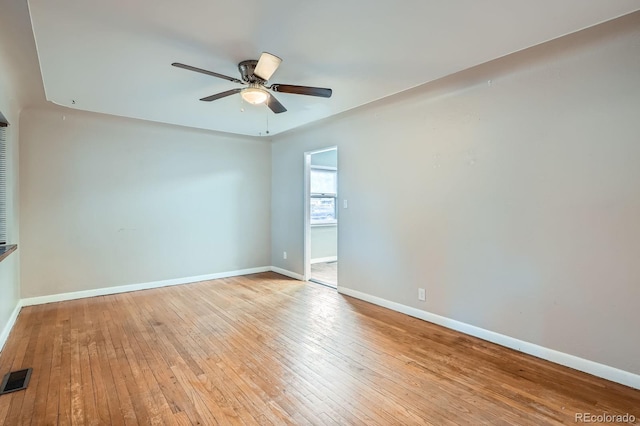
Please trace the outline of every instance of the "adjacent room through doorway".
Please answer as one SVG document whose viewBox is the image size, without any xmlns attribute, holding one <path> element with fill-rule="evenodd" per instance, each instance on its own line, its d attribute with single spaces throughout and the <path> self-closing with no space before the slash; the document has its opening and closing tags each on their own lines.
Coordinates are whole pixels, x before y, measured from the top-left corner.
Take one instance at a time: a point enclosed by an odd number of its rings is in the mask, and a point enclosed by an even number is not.
<svg viewBox="0 0 640 426">
<path fill-rule="evenodd" d="M 306 200 L 308 208 L 305 209 L 308 241 L 306 245 L 307 252 L 305 258 L 307 263 L 306 268 L 308 280 L 336 288 L 338 284 L 338 252 L 337 248 L 338 230 L 338 186 L 337 147 L 306 153 L 305 160 L 308 186 Z"/>
</svg>

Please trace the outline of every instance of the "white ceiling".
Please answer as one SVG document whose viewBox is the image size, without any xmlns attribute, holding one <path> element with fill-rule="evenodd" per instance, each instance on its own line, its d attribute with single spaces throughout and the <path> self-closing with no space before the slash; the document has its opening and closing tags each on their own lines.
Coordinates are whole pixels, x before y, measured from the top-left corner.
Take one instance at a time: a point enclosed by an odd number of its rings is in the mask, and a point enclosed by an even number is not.
<svg viewBox="0 0 640 426">
<path fill-rule="evenodd" d="M 49 101 L 77 109 L 246 135 L 271 135 L 336 114 L 496 58 L 637 10 L 640 6 L 638 0 L 484 0 L 403 0 L 399 1 L 329 0 L 248 0 L 236 1 L 194 0 L 185 3 L 172 0 L 28 0 L 46 96 Z M 278 93 L 277 97 L 289 111 L 276 115 L 263 106 L 242 105 L 240 96 L 236 95 L 212 102 L 200 102 L 199 98 L 241 86 L 234 83 L 170 66 L 171 62 L 180 62 L 238 78 L 237 63 L 246 59 L 257 59 L 263 50 L 283 57 L 283 63 L 269 82 L 333 88 L 333 97 L 329 99 Z"/>
</svg>

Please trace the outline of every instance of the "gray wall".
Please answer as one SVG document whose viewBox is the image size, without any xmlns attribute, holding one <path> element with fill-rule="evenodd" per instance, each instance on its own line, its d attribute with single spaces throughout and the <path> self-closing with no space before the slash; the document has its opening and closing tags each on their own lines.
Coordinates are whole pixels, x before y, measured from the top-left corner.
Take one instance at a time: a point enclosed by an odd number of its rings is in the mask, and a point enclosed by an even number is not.
<svg viewBox="0 0 640 426">
<path fill-rule="evenodd" d="M 20 176 L 22 239 L 22 297 L 29 297 L 202 275 L 270 265 L 270 187 L 271 163 L 269 142 L 141 121 L 58 108 L 28 109 L 22 112 L 20 149 L 21 163 Z"/>
<path fill-rule="evenodd" d="M 312 264 L 314 260 L 337 257 L 337 225 L 323 225 L 321 226 L 312 226 L 310 235 L 311 241 L 311 258 Z"/>
<path fill-rule="evenodd" d="M 302 152 L 333 145 L 339 146 L 340 198 L 349 200 L 349 208 L 340 211 L 340 287 L 352 289 L 638 374 L 640 370 L 640 340 L 638 336 L 640 288 L 640 184 L 640 12 L 506 57 L 281 136 L 273 144 L 272 252 L 288 251 L 288 261 L 273 256 L 272 264 L 302 274 L 303 222 Z M 418 287 L 426 288 L 427 302 L 417 301 Z"/>
<path fill-rule="evenodd" d="M 19 164 L 18 151 L 20 112 L 25 105 L 31 104 L 43 98 L 43 90 L 35 50 L 35 44 L 31 30 L 26 0 L 3 0 L 0 16 L 0 112 L 9 122 L 8 136 L 7 167 L 8 171 L 7 182 L 7 193 L 8 243 L 18 243 L 18 251 L 11 254 L 0 263 L 0 335 L 4 338 L 4 333 L 10 331 L 7 327 L 12 313 L 18 305 L 20 294 L 20 253 L 22 248 L 20 244 L 18 174 Z M 0 337 L 0 346 L 4 343 Z"/>
<path fill-rule="evenodd" d="M 2 63 L 2 55 L 0 55 L 0 114 L 11 124 L 7 130 L 7 204 L 7 242 L 11 244 L 19 243 L 19 234 L 17 200 L 18 194 L 17 190 L 18 156 L 18 136 L 19 121 L 18 108 L 13 104 L 10 83 L 7 84 L 6 64 Z M 0 351 L 4 343 L 5 334 L 9 331 L 7 327 L 13 312 L 18 304 L 20 293 L 19 262 L 19 252 L 14 252 L 0 262 Z"/>
</svg>

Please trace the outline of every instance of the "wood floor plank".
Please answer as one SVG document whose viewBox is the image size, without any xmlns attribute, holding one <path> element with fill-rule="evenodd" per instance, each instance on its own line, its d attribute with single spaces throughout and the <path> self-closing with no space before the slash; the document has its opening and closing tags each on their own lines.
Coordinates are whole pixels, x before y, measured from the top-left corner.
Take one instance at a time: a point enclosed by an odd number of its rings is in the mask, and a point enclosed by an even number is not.
<svg viewBox="0 0 640 426">
<path fill-rule="evenodd" d="M 45 424 L 57 424 L 60 402 L 60 387 L 61 377 L 62 355 L 63 325 L 61 319 L 63 315 L 63 309 L 58 309 L 55 321 L 55 325 L 53 337 L 53 344 L 51 348 L 51 363 L 49 379 L 48 390 L 43 396 L 46 401 Z"/>
<path fill-rule="evenodd" d="M 120 346 L 127 361 L 133 364 L 132 372 L 136 378 L 137 386 L 133 389 L 129 383 L 130 395 L 136 395 L 136 392 L 140 392 L 144 397 L 145 401 L 144 408 L 148 410 L 149 418 L 148 423 L 153 424 L 167 424 L 171 423 L 172 415 L 169 405 L 163 396 L 153 373 L 153 369 L 148 362 L 148 358 L 145 351 L 141 348 L 136 337 L 140 330 L 132 326 L 128 327 L 121 324 L 114 324 L 118 329 L 118 333 L 120 337 Z M 117 298 L 112 298 L 112 303 L 116 309 Z M 144 336 L 148 336 L 144 329 L 139 332 Z M 128 303 L 130 303 L 129 295 L 125 295 Z M 133 401 L 139 404 L 138 399 L 134 397 Z M 140 411 L 137 407 L 135 411 Z"/>
<path fill-rule="evenodd" d="M 140 298 L 139 305 L 142 309 L 138 311 L 140 325 L 149 329 L 149 341 L 139 341 L 141 349 L 150 355 L 149 363 L 154 366 L 154 377 L 175 418 L 182 419 L 186 418 L 194 424 L 203 424 L 201 416 L 189 401 L 188 396 L 185 391 L 180 385 L 171 368 L 179 363 L 179 355 L 167 341 L 164 330 L 165 326 L 163 322 L 155 320 L 154 316 L 160 315 L 163 320 L 172 320 L 169 313 L 164 306 L 160 306 L 160 313 L 153 309 L 151 305 L 146 302 L 145 298 Z M 177 416 L 181 413 L 185 414 Z"/>
<path fill-rule="evenodd" d="M 60 310 L 67 314 L 59 318 L 62 325 L 61 334 L 62 332 L 59 388 L 58 395 L 58 424 L 62 426 L 72 425 L 72 416 L 71 371 L 71 363 L 66 361 L 71 359 L 71 336 L 70 323 L 68 311 Z"/>
<path fill-rule="evenodd" d="M 113 379 L 115 390 L 118 400 L 120 411 L 124 419 L 124 424 L 148 424 L 149 420 L 146 412 L 145 393 L 146 389 L 139 390 L 137 384 L 140 375 L 132 372 L 136 370 L 136 362 L 132 359 L 128 359 L 122 344 L 122 333 L 114 323 L 109 311 L 103 311 L 102 314 L 103 327 L 105 335 L 105 349 L 108 359 L 108 363 Z M 130 394 L 136 396 L 131 399 Z"/>
<path fill-rule="evenodd" d="M 32 419 L 27 407 L 34 412 L 39 413 L 38 419 L 33 419 L 43 424 L 46 413 L 47 394 L 50 382 L 52 358 L 53 358 L 52 349 L 55 337 L 52 331 L 55 322 L 57 307 L 50 305 L 39 306 L 36 310 L 42 311 L 41 320 L 43 324 L 49 324 L 50 331 L 39 335 L 35 351 L 33 365 L 33 372 L 31 377 L 29 386 L 24 394 L 24 399 L 18 418 L 13 419 L 9 424 L 28 424 Z"/>
<path fill-rule="evenodd" d="M 632 414 L 640 424 L 640 391 L 603 380 L 339 294 L 328 287 L 291 280 L 272 272 L 183 285 L 23 308 L 0 358 L 0 372 L 30 366 L 34 370 L 29 389 L 0 397 L 0 424 L 84 424 L 277 425 L 514 424 L 529 425 L 574 423 L 576 412 Z"/>
<path fill-rule="evenodd" d="M 72 328 L 70 331 L 70 360 L 69 364 L 70 368 L 70 395 L 71 417 L 71 425 L 79 425 L 84 424 L 85 420 L 84 413 L 84 408 L 82 396 L 82 379 L 78 330 Z"/>
<path fill-rule="evenodd" d="M 98 413 L 96 395 L 94 391 L 93 374 L 91 368 L 91 361 L 89 353 L 90 335 L 93 325 L 89 315 L 87 298 L 73 304 L 78 306 L 75 313 L 77 320 L 74 325 L 75 329 L 78 333 L 79 361 L 79 368 L 81 376 L 81 384 L 75 388 L 81 392 L 82 398 L 83 415 L 84 420 L 76 418 L 79 424 L 85 424 L 95 425 L 100 423 L 100 417 Z"/>
</svg>

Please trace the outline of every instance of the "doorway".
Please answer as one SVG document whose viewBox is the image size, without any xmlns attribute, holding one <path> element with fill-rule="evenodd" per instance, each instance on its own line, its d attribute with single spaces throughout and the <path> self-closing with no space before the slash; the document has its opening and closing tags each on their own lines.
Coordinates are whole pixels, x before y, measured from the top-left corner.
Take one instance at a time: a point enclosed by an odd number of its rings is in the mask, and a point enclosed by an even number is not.
<svg viewBox="0 0 640 426">
<path fill-rule="evenodd" d="M 305 153 L 305 279 L 335 288 L 338 286 L 338 169 L 337 146 Z"/>
</svg>

